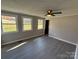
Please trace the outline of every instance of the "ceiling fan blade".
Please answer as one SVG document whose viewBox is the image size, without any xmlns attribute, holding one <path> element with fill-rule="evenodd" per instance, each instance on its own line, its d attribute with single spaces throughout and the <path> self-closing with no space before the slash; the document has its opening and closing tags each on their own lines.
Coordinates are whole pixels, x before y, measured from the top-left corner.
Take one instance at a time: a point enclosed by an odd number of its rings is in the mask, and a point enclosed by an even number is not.
<svg viewBox="0 0 79 59">
<path fill-rule="evenodd" d="M 55 16 L 53 13 L 50 15 Z"/>
<path fill-rule="evenodd" d="M 62 14 L 62 12 L 53 12 L 53 14 Z"/>
</svg>

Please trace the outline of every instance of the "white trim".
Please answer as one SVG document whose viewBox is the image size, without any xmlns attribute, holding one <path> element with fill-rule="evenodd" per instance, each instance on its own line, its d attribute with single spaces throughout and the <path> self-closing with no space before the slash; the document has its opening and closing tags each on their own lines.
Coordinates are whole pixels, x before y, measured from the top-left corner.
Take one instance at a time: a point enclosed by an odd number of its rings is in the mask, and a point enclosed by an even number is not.
<svg viewBox="0 0 79 59">
<path fill-rule="evenodd" d="M 28 39 L 39 36 L 43 35 L 45 34 L 39 34 L 41 35 L 37 35 L 24 38 L 17 40 L 5 43 L 1 44 L 2 45 L 10 44 L 16 42 L 23 40 Z"/>
<path fill-rule="evenodd" d="M 76 43 L 73 43 L 63 39 L 56 37 L 49 35 L 49 37 L 56 38 L 58 40 L 66 42 L 70 44 L 77 45 Z"/>
<path fill-rule="evenodd" d="M 74 59 L 77 59 L 78 57 L 78 45 L 76 45 L 76 47 Z"/>
</svg>

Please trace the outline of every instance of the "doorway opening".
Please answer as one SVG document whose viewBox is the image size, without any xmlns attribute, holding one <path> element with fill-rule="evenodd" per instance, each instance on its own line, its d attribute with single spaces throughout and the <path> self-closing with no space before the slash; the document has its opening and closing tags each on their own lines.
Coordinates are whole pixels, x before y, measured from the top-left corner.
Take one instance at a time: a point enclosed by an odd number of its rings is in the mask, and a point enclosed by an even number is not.
<svg viewBox="0 0 79 59">
<path fill-rule="evenodd" d="M 49 33 L 49 20 L 45 20 L 45 35 L 48 35 Z"/>
</svg>

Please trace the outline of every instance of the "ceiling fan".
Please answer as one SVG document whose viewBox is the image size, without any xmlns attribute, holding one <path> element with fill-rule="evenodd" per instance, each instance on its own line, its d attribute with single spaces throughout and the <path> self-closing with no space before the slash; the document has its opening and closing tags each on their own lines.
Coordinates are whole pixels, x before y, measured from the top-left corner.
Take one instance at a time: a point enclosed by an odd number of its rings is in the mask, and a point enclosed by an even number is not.
<svg viewBox="0 0 79 59">
<path fill-rule="evenodd" d="M 57 14 L 62 14 L 62 12 L 60 11 L 55 11 L 54 13 L 54 11 L 50 9 L 46 12 L 48 13 L 44 16 L 55 16 Z"/>
</svg>

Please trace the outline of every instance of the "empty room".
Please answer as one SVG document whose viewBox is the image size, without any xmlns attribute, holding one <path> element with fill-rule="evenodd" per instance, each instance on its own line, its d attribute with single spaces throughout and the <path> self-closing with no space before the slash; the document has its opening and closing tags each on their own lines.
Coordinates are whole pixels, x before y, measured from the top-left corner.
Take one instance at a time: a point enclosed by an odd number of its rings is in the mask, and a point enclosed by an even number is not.
<svg viewBox="0 0 79 59">
<path fill-rule="evenodd" d="M 1 3 L 1 59 L 78 59 L 78 51 L 77 47 L 78 45 L 78 8 L 77 3 L 78 5 L 78 0 L 2 0 Z"/>
</svg>

